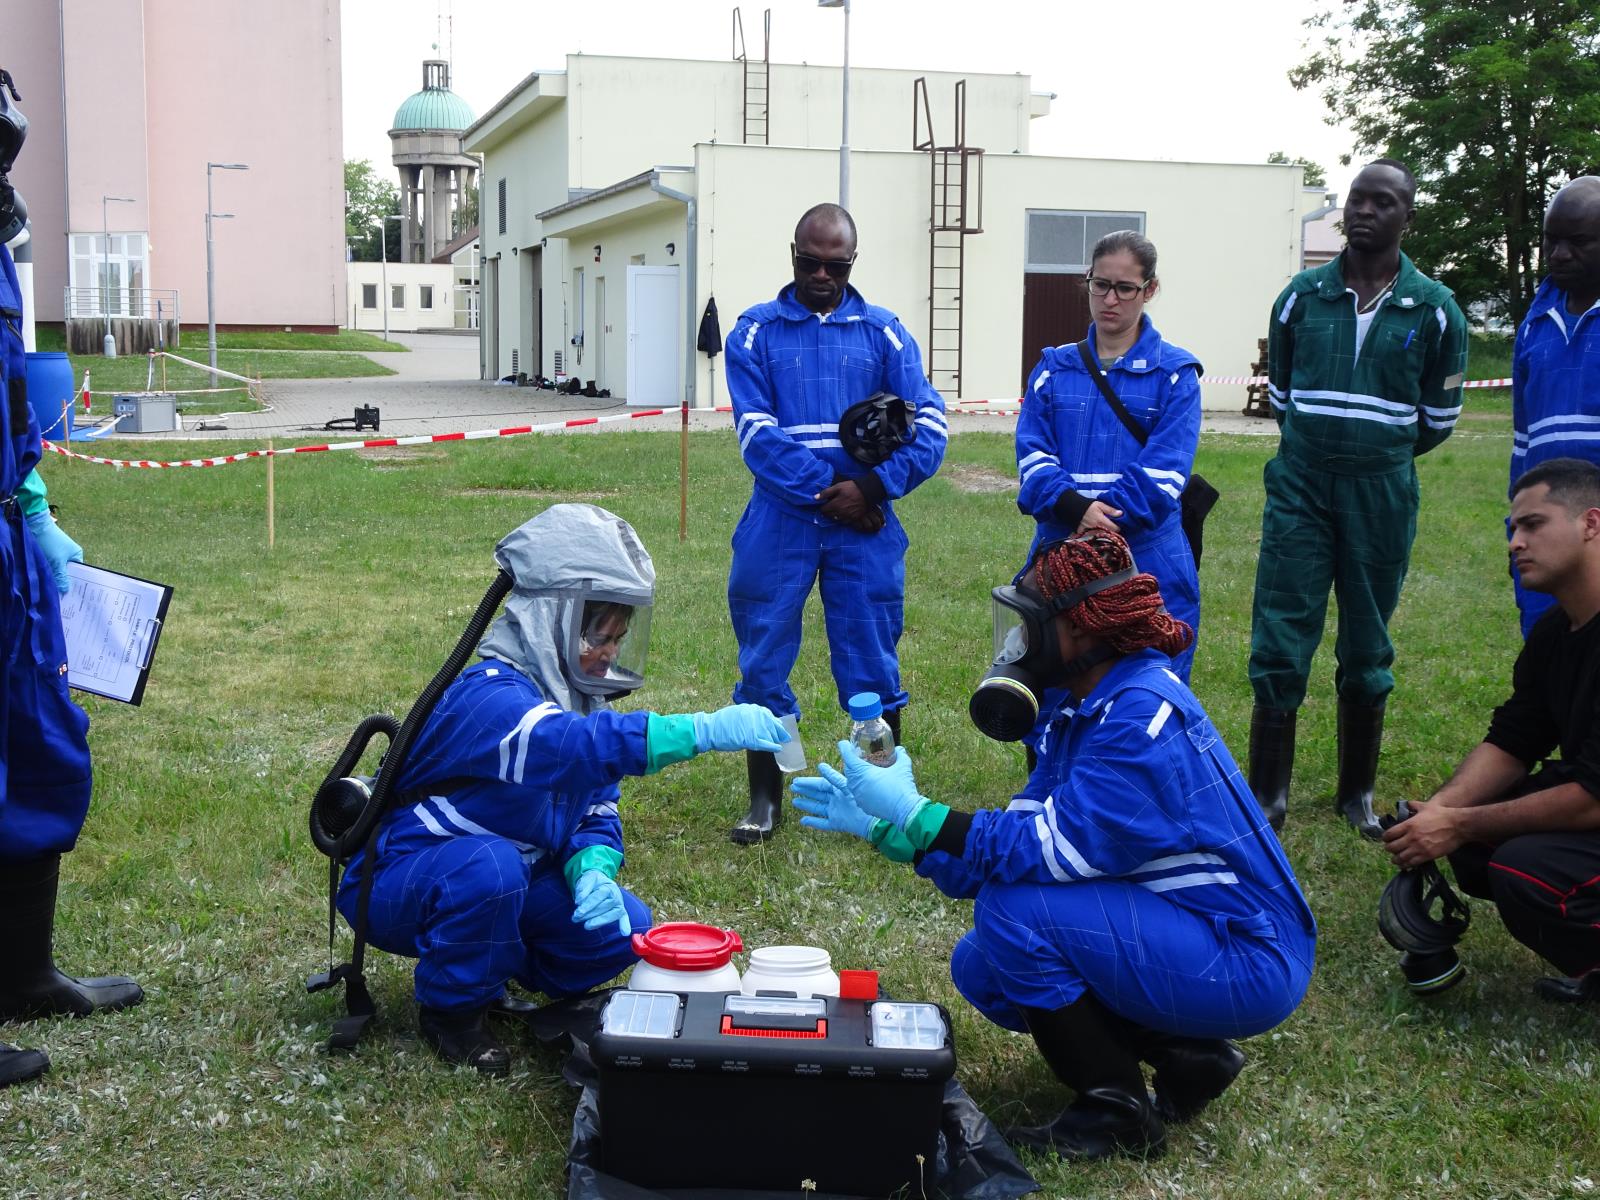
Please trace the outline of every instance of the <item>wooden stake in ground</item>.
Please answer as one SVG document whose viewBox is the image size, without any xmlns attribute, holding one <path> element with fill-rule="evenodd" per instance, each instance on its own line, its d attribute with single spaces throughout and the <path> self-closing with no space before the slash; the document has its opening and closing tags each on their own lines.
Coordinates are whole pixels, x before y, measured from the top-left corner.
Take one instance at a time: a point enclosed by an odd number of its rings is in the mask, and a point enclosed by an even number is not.
<svg viewBox="0 0 1600 1200">
<path fill-rule="evenodd" d="M 680 542 L 685 541 L 687 536 L 687 477 L 688 455 L 688 433 L 689 411 L 686 395 L 680 405 L 681 415 L 680 454 Z"/>
<path fill-rule="evenodd" d="M 272 452 L 273 444 L 269 437 L 266 446 L 268 453 L 266 458 L 267 474 L 266 484 L 267 498 L 267 536 L 269 553 L 275 546 L 275 456 Z"/>
</svg>

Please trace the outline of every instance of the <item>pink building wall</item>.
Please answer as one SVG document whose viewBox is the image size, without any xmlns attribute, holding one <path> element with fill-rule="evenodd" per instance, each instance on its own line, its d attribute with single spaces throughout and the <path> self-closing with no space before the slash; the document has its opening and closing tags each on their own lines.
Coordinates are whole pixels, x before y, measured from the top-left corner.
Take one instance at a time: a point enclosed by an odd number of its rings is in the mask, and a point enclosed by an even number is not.
<svg viewBox="0 0 1600 1200">
<path fill-rule="evenodd" d="M 30 206 L 35 236 L 35 303 L 39 321 L 59 321 L 69 272 L 67 233 L 98 233 L 103 193 L 136 197 L 109 209 L 111 231 L 145 231 L 149 240 L 148 288 L 178 290 L 184 325 L 206 324 L 206 161 L 248 163 L 248 172 L 218 171 L 213 174 L 214 210 L 235 215 L 214 225 L 218 325 L 338 327 L 345 311 L 339 0 L 36 0 L 22 6 L 21 35 L 7 42 L 29 48 L 20 84 L 32 128 L 15 176 Z"/>
</svg>

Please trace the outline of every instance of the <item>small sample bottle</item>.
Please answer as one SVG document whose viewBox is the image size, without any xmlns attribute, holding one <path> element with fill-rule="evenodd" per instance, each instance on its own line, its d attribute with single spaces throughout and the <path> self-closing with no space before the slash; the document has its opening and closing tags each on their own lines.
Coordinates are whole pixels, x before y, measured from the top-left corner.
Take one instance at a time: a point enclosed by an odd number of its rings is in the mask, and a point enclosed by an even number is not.
<svg viewBox="0 0 1600 1200">
<path fill-rule="evenodd" d="M 892 732 L 883 717 L 880 697 L 875 693 L 866 692 L 853 695 L 848 702 L 848 709 L 852 720 L 851 741 L 863 759 L 874 765 L 886 767 L 895 762 L 896 748 Z"/>
</svg>

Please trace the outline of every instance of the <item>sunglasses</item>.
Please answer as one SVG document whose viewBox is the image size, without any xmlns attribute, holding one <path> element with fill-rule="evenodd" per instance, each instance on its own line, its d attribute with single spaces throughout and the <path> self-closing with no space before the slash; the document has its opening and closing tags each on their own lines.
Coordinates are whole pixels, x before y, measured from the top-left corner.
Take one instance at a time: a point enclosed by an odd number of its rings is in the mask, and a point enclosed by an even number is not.
<svg viewBox="0 0 1600 1200">
<path fill-rule="evenodd" d="M 792 258 L 797 272 L 808 275 L 814 274 L 819 268 L 824 269 L 830 278 L 837 280 L 843 279 L 848 276 L 855 260 L 854 254 L 849 260 L 828 260 L 794 252 Z"/>
</svg>

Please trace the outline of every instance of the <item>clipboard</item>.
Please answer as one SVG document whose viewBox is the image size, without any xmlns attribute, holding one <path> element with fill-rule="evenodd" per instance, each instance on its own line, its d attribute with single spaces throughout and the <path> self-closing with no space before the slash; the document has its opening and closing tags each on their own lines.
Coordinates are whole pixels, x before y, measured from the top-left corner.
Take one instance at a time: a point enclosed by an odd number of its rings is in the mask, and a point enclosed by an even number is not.
<svg viewBox="0 0 1600 1200">
<path fill-rule="evenodd" d="M 85 563 L 70 562 L 65 564 L 71 587 L 59 602 L 68 655 L 67 681 L 71 688 L 136 706 L 140 704 L 174 588 Z"/>
</svg>

